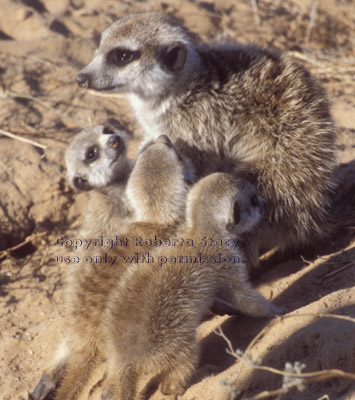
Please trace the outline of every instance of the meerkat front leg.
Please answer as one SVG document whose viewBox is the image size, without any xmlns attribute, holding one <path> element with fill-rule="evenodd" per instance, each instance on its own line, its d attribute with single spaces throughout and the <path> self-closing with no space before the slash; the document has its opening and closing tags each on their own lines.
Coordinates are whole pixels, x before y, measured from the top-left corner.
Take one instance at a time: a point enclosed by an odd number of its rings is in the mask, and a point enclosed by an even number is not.
<svg viewBox="0 0 355 400">
<path fill-rule="evenodd" d="M 182 364 L 173 368 L 163 379 L 161 386 L 161 391 L 163 395 L 168 396 L 172 396 L 172 398 L 176 399 L 184 394 L 190 382 L 192 376 L 196 369 L 195 365 L 191 366 L 189 369 L 186 364 Z"/>
<path fill-rule="evenodd" d="M 29 394 L 29 400 L 48 400 L 52 398 L 53 393 L 57 388 L 65 370 L 66 366 L 66 361 L 63 361 L 63 363 L 57 365 L 53 368 L 47 372 L 45 372 L 36 387 L 33 392 Z"/>
<path fill-rule="evenodd" d="M 257 241 L 256 243 L 255 237 L 252 233 L 248 233 L 244 236 L 245 246 L 244 251 L 248 261 L 248 267 L 249 269 L 252 273 L 259 268 L 260 268 L 259 251 L 259 247 Z"/>
<path fill-rule="evenodd" d="M 97 368 L 101 366 L 104 361 L 104 359 L 101 354 L 97 350 L 93 353 L 91 348 L 86 347 L 80 351 L 76 351 L 75 357 L 71 358 L 64 373 L 63 379 L 60 383 L 59 387 L 55 395 L 55 400 L 78 400 L 86 386 L 90 381 L 94 372 L 95 372 Z"/>
<path fill-rule="evenodd" d="M 230 276 L 226 280 L 230 281 L 229 301 L 231 302 L 231 306 L 234 307 L 245 314 L 257 317 L 273 317 L 284 314 L 288 311 L 285 308 L 276 306 L 270 302 L 263 296 L 259 292 L 254 289 L 248 281 L 244 281 L 242 285 L 240 283 L 241 281 L 239 276 L 234 282 L 234 277 Z M 223 287 L 228 287 L 226 281 Z"/>
<path fill-rule="evenodd" d="M 222 316 L 225 315 L 239 315 L 240 311 L 235 308 L 230 304 L 226 301 L 220 298 L 221 297 L 216 297 L 211 307 L 210 306 L 210 310 L 213 314 Z"/>
<path fill-rule="evenodd" d="M 117 400 L 115 399 L 124 400 L 140 400 L 140 398 L 137 398 L 137 385 L 138 373 L 135 368 L 129 366 L 125 366 L 113 365 L 111 369 L 115 369 L 113 373 L 109 374 L 111 376 L 105 382 L 102 394 L 102 400 Z"/>
<path fill-rule="evenodd" d="M 199 357 L 199 345 L 195 337 L 191 337 L 189 341 L 184 341 L 184 349 L 180 348 L 178 353 L 171 361 L 170 365 L 168 365 L 169 369 L 162 373 L 161 392 L 167 396 L 175 396 L 172 398 L 178 398 L 184 394 L 190 383 L 191 379 L 197 368 Z"/>
<path fill-rule="evenodd" d="M 66 341 L 64 340 L 59 347 L 56 353 L 55 358 L 50 367 L 46 369 L 41 378 L 39 382 L 32 393 L 29 393 L 29 400 L 48 400 L 52 399 L 53 395 L 59 384 L 67 367 L 67 365 L 69 358 L 69 350 Z"/>
</svg>

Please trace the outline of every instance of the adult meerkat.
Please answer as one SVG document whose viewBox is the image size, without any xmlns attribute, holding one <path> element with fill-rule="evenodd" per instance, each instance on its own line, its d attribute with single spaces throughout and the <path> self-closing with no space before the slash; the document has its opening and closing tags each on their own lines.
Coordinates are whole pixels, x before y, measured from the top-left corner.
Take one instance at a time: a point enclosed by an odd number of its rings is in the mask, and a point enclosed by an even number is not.
<svg viewBox="0 0 355 400">
<path fill-rule="evenodd" d="M 144 131 L 144 141 L 148 141 L 163 133 L 168 135 L 177 148 L 192 159 L 200 176 L 215 171 L 233 172 L 255 183 L 258 192 L 267 202 L 264 218 L 248 242 L 248 248 L 253 264 L 258 265 L 258 249 L 295 247 L 316 239 L 325 228 L 326 207 L 332 183 L 331 177 L 335 164 L 334 126 L 329 111 L 329 106 L 324 91 L 307 70 L 285 55 L 273 50 L 263 50 L 253 45 L 243 46 L 196 44 L 186 30 L 171 17 L 158 13 L 128 15 L 114 23 L 102 33 L 100 45 L 92 62 L 78 74 L 76 79 L 80 87 L 107 94 L 122 93 L 127 96 Z"/>
<path fill-rule="evenodd" d="M 281 311 L 250 286 L 247 277 L 246 264 L 229 261 L 244 256 L 240 249 L 234 250 L 226 246 L 219 249 L 222 261 L 217 260 L 215 248 L 203 248 L 198 246 L 199 239 L 203 236 L 228 240 L 232 236 L 243 234 L 251 229 L 260 219 L 263 202 L 256 194 L 254 186 L 242 179 L 237 179 L 227 173 L 217 173 L 201 179 L 189 193 L 187 203 L 187 226 L 182 236 L 193 239 L 197 246 L 170 248 L 158 253 L 171 261 L 162 266 L 156 261 L 152 264 L 138 264 L 129 269 L 111 292 L 104 315 L 102 328 L 106 339 L 106 352 L 108 356 L 108 369 L 107 378 L 103 387 L 104 399 L 134 400 L 140 398 L 137 394 L 137 381 L 141 375 L 149 373 L 160 377 L 162 381 L 161 391 L 165 395 L 182 395 L 186 389 L 198 363 L 199 353 L 199 346 L 196 339 L 196 329 L 200 323 L 204 314 L 212 304 L 214 297 L 223 291 L 235 307 L 247 314 L 255 316 L 273 316 Z M 191 257 L 199 258 L 202 252 L 202 261 L 191 261 Z"/>
<path fill-rule="evenodd" d="M 96 235 L 112 235 L 119 232 L 118 238 L 127 239 L 127 245 L 106 251 L 110 257 L 118 259 L 115 264 L 85 262 L 84 257 L 102 256 L 103 249 L 99 247 L 91 247 L 80 253 L 81 262 L 70 267 L 67 292 L 66 338 L 59 350 L 51 367 L 46 370 L 40 382 L 29 397 L 34 400 L 42 400 L 51 398 L 51 392 L 57 388 L 55 395 L 56 400 L 78 399 L 89 382 L 95 369 L 105 360 L 100 347 L 101 341 L 100 323 L 109 293 L 126 269 L 130 268 L 131 264 L 123 262 L 123 258 L 136 254 L 141 255 L 147 253 L 154 245 L 134 246 L 133 237 L 170 239 L 185 216 L 185 197 L 193 175 L 190 165 L 180 157 L 167 137 L 162 137 L 150 144 L 139 154 L 131 172 L 131 165 L 126 156 L 126 136 L 121 132 L 113 132 L 101 126 L 96 126 L 80 132 L 69 145 L 66 154 L 69 181 L 79 189 L 88 190 L 93 189 L 90 197 L 82 234 L 84 238 L 92 238 Z M 129 226 L 127 223 L 127 209 L 129 213 Z M 223 311 L 224 302 L 220 302 Z M 226 304 L 226 311 L 230 310 Z"/>
</svg>

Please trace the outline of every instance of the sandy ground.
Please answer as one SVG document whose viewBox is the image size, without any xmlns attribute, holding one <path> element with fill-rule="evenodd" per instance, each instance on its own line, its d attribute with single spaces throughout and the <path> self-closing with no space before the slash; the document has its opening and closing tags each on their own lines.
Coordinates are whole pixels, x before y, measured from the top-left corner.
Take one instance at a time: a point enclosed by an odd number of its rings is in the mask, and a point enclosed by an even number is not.
<svg viewBox="0 0 355 400">
<path fill-rule="evenodd" d="M 54 242 L 60 236 L 74 237 L 86 205 L 86 195 L 74 193 L 66 184 L 63 154 L 69 139 L 83 127 L 95 123 L 108 123 L 114 126 L 123 125 L 133 133 L 133 155 L 140 132 L 128 105 L 122 100 L 111 98 L 99 98 L 80 91 L 74 81 L 76 73 L 90 61 L 99 40 L 101 31 L 118 18 L 132 12 L 158 10 L 172 13 L 204 40 L 234 39 L 244 43 L 253 41 L 265 46 L 273 46 L 290 53 L 313 72 L 322 82 L 332 102 L 332 111 L 338 127 L 339 162 L 354 165 L 355 153 L 355 78 L 354 3 L 350 0 L 330 0 L 326 2 L 286 0 L 267 1 L 231 0 L 211 2 L 192 0 L 188 1 L 62 0 L 1 0 L 0 23 L 0 128 L 44 145 L 44 149 L 0 135 L 0 180 L 1 184 L 0 213 L 0 329 L 0 400 L 24 399 L 34 387 L 51 358 L 65 330 L 63 323 L 64 306 L 63 283 L 67 266 L 56 263 L 55 256 L 64 253 Z M 238 398 L 272 398 L 265 392 L 263 397 L 254 397 L 259 393 L 286 387 L 288 381 L 269 371 L 260 371 L 226 353 L 227 342 L 213 332 L 221 326 L 234 349 L 246 350 L 254 337 L 264 329 L 263 333 L 253 345 L 247 359 L 260 360 L 262 365 L 284 370 L 286 364 L 305 363 L 305 372 L 335 369 L 355 373 L 355 325 L 351 320 L 319 316 L 334 313 L 347 317 L 355 317 L 354 265 L 355 255 L 355 226 L 344 230 L 343 235 L 306 254 L 297 254 L 276 263 L 257 279 L 256 286 L 265 296 L 291 311 L 285 319 L 260 320 L 243 317 L 216 317 L 203 323 L 198 331 L 202 342 L 201 364 L 193 383 L 182 398 L 207 400 L 231 398 L 233 391 Z M 280 398 L 294 400 L 355 400 L 355 380 L 331 376 L 319 382 L 304 382 L 304 390 L 291 389 Z M 29 237 L 33 240 L 16 250 L 6 251 Z M 158 400 L 163 398 L 158 389 L 150 398 Z M 317 6 L 312 19 L 312 4 Z M 252 4 L 257 4 L 257 14 L 253 10 Z M 347 179 L 355 179 L 350 172 Z"/>
</svg>

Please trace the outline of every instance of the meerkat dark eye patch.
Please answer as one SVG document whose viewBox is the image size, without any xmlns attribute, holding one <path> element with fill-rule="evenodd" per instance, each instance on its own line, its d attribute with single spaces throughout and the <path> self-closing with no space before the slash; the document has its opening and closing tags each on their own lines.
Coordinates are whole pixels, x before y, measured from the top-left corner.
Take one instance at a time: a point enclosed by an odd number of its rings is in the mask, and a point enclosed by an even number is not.
<svg viewBox="0 0 355 400">
<path fill-rule="evenodd" d="M 122 67 L 139 58 L 140 56 L 140 51 L 133 51 L 125 48 L 119 47 L 112 49 L 107 55 L 107 63 L 118 67 Z"/>
<path fill-rule="evenodd" d="M 110 129 L 112 128 L 104 127 L 102 132 L 103 134 L 107 134 L 111 135 L 109 134 L 114 134 L 114 130 Z"/>
<path fill-rule="evenodd" d="M 85 154 L 85 161 L 88 163 L 90 163 L 96 160 L 99 156 L 99 151 L 98 147 L 94 146 L 88 149 Z"/>
<path fill-rule="evenodd" d="M 234 224 L 237 225 L 238 225 L 241 219 L 240 211 L 239 206 L 237 201 L 235 201 L 233 207 L 233 216 Z"/>
<path fill-rule="evenodd" d="M 162 60 L 164 65 L 169 71 L 176 72 L 180 72 L 184 67 L 187 55 L 187 50 L 183 43 L 179 42 L 175 42 L 168 47 L 164 50 L 162 56 Z"/>
<path fill-rule="evenodd" d="M 114 135 L 115 136 L 110 137 L 107 143 L 110 147 L 115 149 L 120 152 L 123 151 L 124 147 L 124 142 L 120 136 Z"/>
<path fill-rule="evenodd" d="M 255 195 L 251 197 L 251 205 L 254 207 L 258 207 L 259 205 L 259 200 L 257 195 L 255 193 Z"/>
</svg>

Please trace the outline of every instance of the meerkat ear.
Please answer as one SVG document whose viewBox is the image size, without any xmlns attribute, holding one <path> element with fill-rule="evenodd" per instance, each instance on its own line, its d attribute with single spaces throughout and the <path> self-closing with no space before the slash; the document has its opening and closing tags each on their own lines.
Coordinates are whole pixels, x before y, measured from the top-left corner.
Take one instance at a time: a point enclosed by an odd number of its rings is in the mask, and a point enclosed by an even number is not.
<svg viewBox="0 0 355 400">
<path fill-rule="evenodd" d="M 240 211 L 239 206 L 237 201 L 235 201 L 233 207 L 233 215 L 234 225 L 238 225 L 241 219 Z"/>
<path fill-rule="evenodd" d="M 185 46 L 182 42 L 174 42 L 166 48 L 163 52 L 162 60 L 166 68 L 170 71 L 175 72 L 173 73 L 179 72 L 183 69 L 186 60 L 187 54 L 187 50 Z"/>
</svg>

